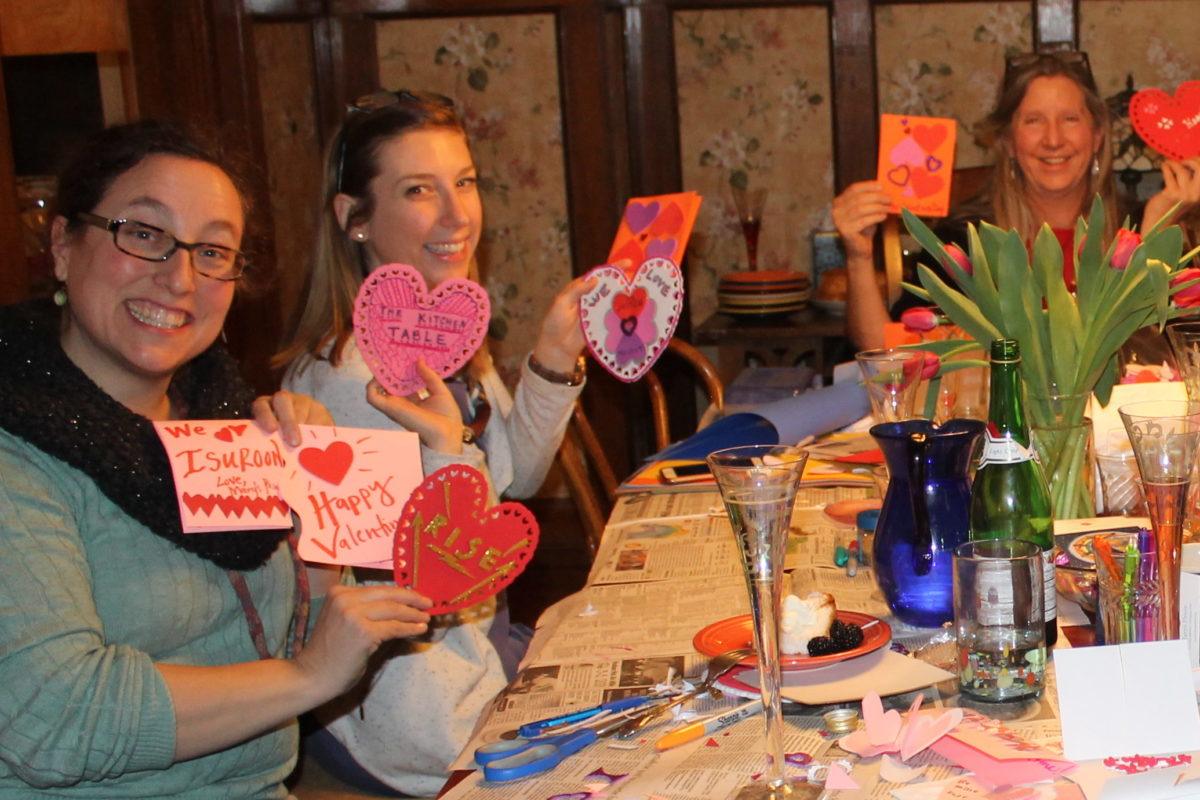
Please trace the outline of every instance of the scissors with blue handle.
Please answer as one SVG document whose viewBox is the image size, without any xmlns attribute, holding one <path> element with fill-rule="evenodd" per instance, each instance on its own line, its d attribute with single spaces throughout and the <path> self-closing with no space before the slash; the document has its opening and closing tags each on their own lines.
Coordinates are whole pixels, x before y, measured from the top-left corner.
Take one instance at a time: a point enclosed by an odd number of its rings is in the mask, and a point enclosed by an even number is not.
<svg viewBox="0 0 1200 800">
<path fill-rule="evenodd" d="M 517 729 L 517 734 L 521 737 L 528 739 L 543 735 L 550 729 L 582 721 L 606 711 L 616 713 L 640 706 L 657 697 L 654 695 L 636 695 L 606 702 L 592 707 L 524 724 Z"/>
<path fill-rule="evenodd" d="M 623 716 L 592 727 L 585 727 L 560 735 L 499 741 L 482 746 L 475 751 L 475 762 L 482 767 L 486 781 L 501 782 L 516 780 L 545 772 L 555 767 L 565 758 L 581 750 L 597 740 L 613 733 L 629 720 Z"/>
</svg>

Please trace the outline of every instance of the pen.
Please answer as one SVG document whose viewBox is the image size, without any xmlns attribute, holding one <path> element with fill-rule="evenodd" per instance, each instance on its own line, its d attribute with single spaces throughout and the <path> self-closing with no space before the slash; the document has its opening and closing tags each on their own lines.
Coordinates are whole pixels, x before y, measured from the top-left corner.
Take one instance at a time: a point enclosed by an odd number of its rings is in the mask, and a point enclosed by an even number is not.
<svg viewBox="0 0 1200 800">
<path fill-rule="evenodd" d="M 727 727 L 736 722 L 758 713 L 762 710 L 762 699 L 757 699 L 739 706 L 726 713 L 695 721 L 667 733 L 656 741 L 655 749 L 660 752 L 692 741 L 705 735 Z"/>
<path fill-rule="evenodd" d="M 1135 631 L 1134 626 L 1134 597 L 1135 577 L 1138 571 L 1139 559 L 1139 553 L 1135 540 L 1131 538 L 1126 545 L 1124 564 L 1123 591 L 1121 603 L 1122 609 L 1122 618 L 1126 634 L 1126 641 L 1140 641 L 1141 630 Z"/>
<path fill-rule="evenodd" d="M 1155 547 L 1153 535 L 1149 529 L 1141 528 L 1137 535 L 1137 545 L 1140 556 L 1137 578 L 1138 586 L 1143 587 L 1151 586 L 1156 577 Z M 1144 602 L 1138 603 L 1135 595 L 1135 607 L 1138 619 L 1139 631 L 1139 641 L 1150 641 L 1154 638 L 1152 634 L 1153 623 L 1152 616 L 1152 609 Z"/>
</svg>

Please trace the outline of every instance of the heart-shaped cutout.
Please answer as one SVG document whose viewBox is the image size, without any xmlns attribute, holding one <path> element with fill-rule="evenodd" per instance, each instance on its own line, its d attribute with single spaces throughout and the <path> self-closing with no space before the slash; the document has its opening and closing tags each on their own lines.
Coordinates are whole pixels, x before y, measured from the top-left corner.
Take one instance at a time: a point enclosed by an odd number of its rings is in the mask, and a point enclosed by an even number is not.
<svg viewBox="0 0 1200 800">
<path fill-rule="evenodd" d="M 1200 81 L 1187 81 L 1180 84 L 1172 96 L 1157 88 L 1139 90 L 1130 100 L 1129 117 L 1133 128 L 1143 140 L 1158 152 L 1172 159 L 1181 160 L 1200 155 Z"/>
<path fill-rule="evenodd" d="M 229 443 L 233 442 L 233 433 L 228 426 L 226 426 L 219 430 L 214 434 L 214 438 Z"/>
<path fill-rule="evenodd" d="M 490 302 L 486 291 L 474 281 L 456 278 L 443 281 L 430 293 L 421 274 L 410 265 L 390 264 L 375 269 L 364 281 L 355 300 L 354 331 L 359 350 L 374 376 L 387 391 L 394 395 L 409 395 L 425 386 L 415 367 L 420 357 L 442 378 L 456 373 L 471 358 L 485 338 L 490 314 Z"/>
<path fill-rule="evenodd" d="M 932 125 L 918 124 L 913 127 L 912 132 L 913 137 L 926 153 L 931 154 L 945 141 L 948 131 L 947 126 L 943 124 L 936 124 Z"/>
<path fill-rule="evenodd" d="M 596 279 L 596 286 L 580 299 L 580 318 L 586 344 L 595 359 L 606 369 L 623 382 L 635 381 L 651 368 L 666 347 L 678 324 L 684 295 L 682 274 L 675 263 L 666 259 L 657 258 L 644 261 L 631 276 L 617 266 L 607 265 L 590 270 L 587 277 Z"/>
<path fill-rule="evenodd" d="M 660 214 L 654 219 L 647 232 L 652 237 L 658 238 L 665 237 L 675 237 L 681 230 L 685 221 L 683 213 L 678 204 L 674 202 L 668 202 Z"/>
<path fill-rule="evenodd" d="M 654 239 L 647 243 L 645 250 L 646 258 L 665 258 L 676 262 L 675 251 L 677 246 L 677 242 L 675 238 L 661 238 L 659 239 Z"/>
<path fill-rule="evenodd" d="M 354 453 L 350 445 L 341 441 L 333 441 L 326 448 L 311 447 L 303 448 L 298 455 L 299 464 L 311 474 L 329 483 L 336 485 L 341 483 L 353 463 Z"/>
<path fill-rule="evenodd" d="M 964 712 L 960 707 L 940 713 L 932 711 L 910 713 L 900 743 L 899 758 L 904 761 L 921 752 L 958 726 L 962 721 Z"/>
<path fill-rule="evenodd" d="M 902 165 L 890 169 L 886 174 L 888 181 L 898 186 L 904 186 L 908 183 L 910 176 L 910 168 L 906 165 Z"/>
<path fill-rule="evenodd" d="M 631 274 L 635 271 L 636 267 L 646 259 L 646 253 L 636 239 L 630 239 L 619 249 L 615 252 L 610 260 L 612 265 L 617 266 Z"/>
<path fill-rule="evenodd" d="M 877 693 L 872 692 L 864 697 L 862 703 L 862 713 L 866 729 L 867 737 L 871 745 L 878 746 L 895 742 L 901 730 L 903 723 L 900 713 L 894 709 L 885 712 L 882 705 L 881 698 Z"/>
<path fill-rule="evenodd" d="M 625 220 L 631 232 L 636 235 L 640 233 L 652 224 L 659 213 L 660 206 L 656 200 L 649 203 L 631 202 L 627 205 L 625 213 Z"/>
<path fill-rule="evenodd" d="M 487 484 L 483 475 L 471 467 L 453 464 L 434 472 L 410 495 L 401 515 L 393 547 L 394 578 L 398 585 L 414 589 L 434 601 L 429 613 L 442 614 L 475 605 L 507 587 L 525 568 L 537 546 L 539 529 L 533 514 L 519 503 L 507 502 L 487 508 Z"/>
<path fill-rule="evenodd" d="M 939 176 L 930 174 L 923 169 L 913 169 L 910 176 L 912 188 L 918 198 L 922 198 L 930 196 L 937 193 L 945 184 L 944 179 Z"/>
</svg>

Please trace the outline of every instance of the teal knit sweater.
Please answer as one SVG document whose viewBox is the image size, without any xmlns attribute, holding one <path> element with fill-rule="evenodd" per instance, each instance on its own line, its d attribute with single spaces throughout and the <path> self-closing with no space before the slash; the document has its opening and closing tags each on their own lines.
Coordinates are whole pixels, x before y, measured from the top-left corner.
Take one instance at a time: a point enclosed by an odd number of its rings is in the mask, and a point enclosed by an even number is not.
<svg viewBox="0 0 1200 800">
<path fill-rule="evenodd" d="M 167 687 L 153 662 L 211 665 L 257 660 L 242 609 L 224 570 L 152 534 L 108 499 L 87 475 L 0 430 L 0 798 L 286 797 L 282 782 L 294 766 L 298 741 L 294 723 L 229 749 L 184 762 L 173 763 L 176 721 Z M 293 610 L 295 589 L 289 550 L 282 544 L 263 567 L 245 574 L 272 653 L 282 655 Z"/>
</svg>

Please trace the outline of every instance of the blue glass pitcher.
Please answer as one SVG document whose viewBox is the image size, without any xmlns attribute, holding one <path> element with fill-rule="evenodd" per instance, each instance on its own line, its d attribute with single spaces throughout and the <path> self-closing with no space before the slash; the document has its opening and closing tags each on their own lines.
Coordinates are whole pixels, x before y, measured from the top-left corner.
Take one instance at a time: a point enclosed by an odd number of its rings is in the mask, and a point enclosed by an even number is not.
<svg viewBox="0 0 1200 800">
<path fill-rule="evenodd" d="M 970 493 L 969 468 L 975 445 L 986 425 L 980 420 L 952 419 L 938 427 L 928 420 L 916 419 L 875 425 L 869 430 L 885 456 L 890 478 L 875 532 L 873 551 L 877 581 L 894 616 L 907 624 L 934 628 L 953 618 L 952 575 L 952 552 L 957 545 L 968 540 Z"/>
</svg>

